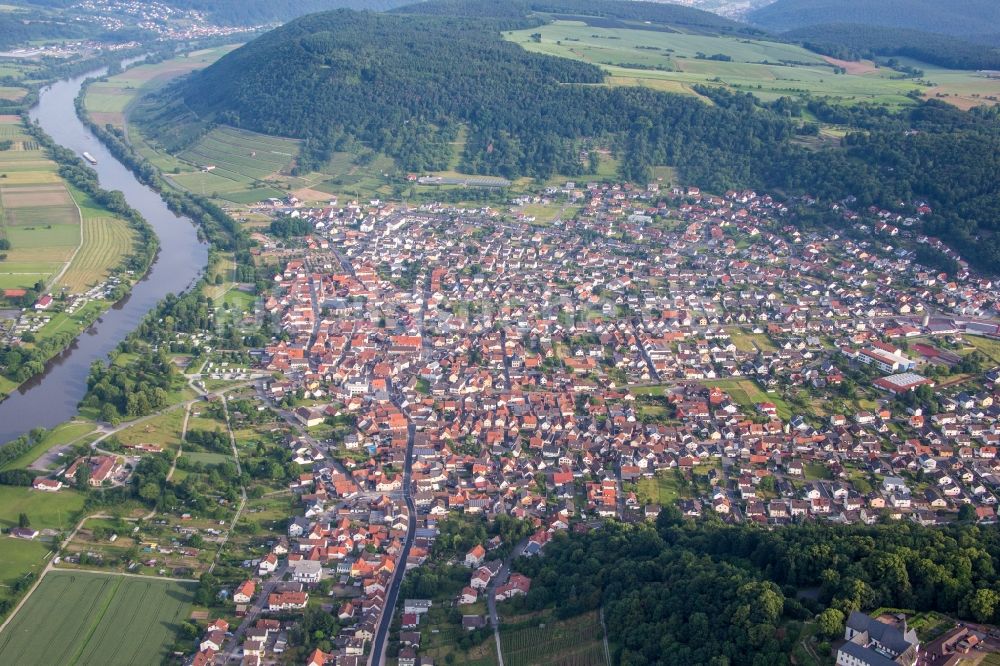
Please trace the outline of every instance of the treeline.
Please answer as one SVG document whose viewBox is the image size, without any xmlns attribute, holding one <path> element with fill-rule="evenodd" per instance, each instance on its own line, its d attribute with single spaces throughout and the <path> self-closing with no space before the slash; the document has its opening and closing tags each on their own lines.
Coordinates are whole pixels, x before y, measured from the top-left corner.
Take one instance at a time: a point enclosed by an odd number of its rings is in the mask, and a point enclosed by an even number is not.
<svg viewBox="0 0 1000 666">
<path fill-rule="evenodd" d="M 529 610 L 552 606 L 560 618 L 603 607 L 616 664 L 786 664 L 804 622 L 827 608 L 837 611 L 822 615 L 830 635 L 842 630 L 843 618 L 853 610 L 870 610 L 882 606 L 946 613 L 983 622 L 995 622 L 1000 604 L 1000 587 L 995 569 L 1000 561 L 1000 533 L 967 524 L 939 529 L 904 523 L 873 526 L 840 526 L 827 523 L 808 524 L 782 530 L 764 530 L 751 526 L 732 527 L 714 523 L 682 521 L 676 511 L 664 511 L 656 528 L 648 524 L 629 526 L 613 522 L 587 534 L 559 534 L 546 548 L 545 557 L 518 561 L 517 568 L 533 578 L 532 591 L 524 603 Z"/>
<path fill-rule="evenodd" d="M 847 60 L 873 59 L 878 56 L 902 56 L 953 69 L 1000 69 L 1000 51 L 994 48 L 968 42 L 951 36 L 901 28 L 887 28 L 879 26 L 855 24 L 829 24 L 808 27 L 784 33 L 783 38 L 801 42 L 806 48 L 838 59 Z"/>
</svg>

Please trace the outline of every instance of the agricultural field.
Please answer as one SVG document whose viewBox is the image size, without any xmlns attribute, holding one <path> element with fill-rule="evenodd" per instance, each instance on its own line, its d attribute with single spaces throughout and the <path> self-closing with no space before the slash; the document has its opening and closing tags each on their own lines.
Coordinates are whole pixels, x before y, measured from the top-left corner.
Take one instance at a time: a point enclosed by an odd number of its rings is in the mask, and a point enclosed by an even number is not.
<svg viewBox="0 0 1000 666">
<path fill-rule="evenodd" d="M 912 103 L 907 94 L 916 89 L 926 96 L 950 95 L 941 99 L 967 108 L 1000 93 L 1000 82 L 966 71 L 948 70 L 914 62 L 933 86 L 900 77 L 898 73 L 870 62 L 846 63 L 830 60 L 799 46 L 757 39 L 660 31 L 645 29 L 591 27 L 582 21 L 556 21 L 545 26 L 505 33 L 505 37 L 531 51 L 566 57 L 598 65 L 608 72 L 608 85 L 640 85 L 664 91 L 696 95 L 694 85 L 722 86 L 737 91 L 750 92 L 767 101 L 790 95 L 826 96 L 847 104 L 866 102 L 898 107 Z M 839 75 L 834 68 L 842 65 L 847 72 Z M 537 41 L 531 37 L 536 33 L 542 37 Z"/>
<path fill-rule="evenodd" d="M 602 639 L 603 631 L 598 614 L 594 611 L 568 620 L 557 621 L 537 626 L 511 630 L 501 629 L 501 646 L 505 665 L 516 666 L 604 666 L 608 663 Z"/>
<path fill-rule="evenodd" d="M 0 662 L 9 664 L 42 663 L 116 664 L 158 663 L 167 657 L 180 623 L 187 618 L 195 585 L 191 583 L 77 572 L 50 572 L 0 636 Z M 45 625 L 47 639 L 40 642 L 35 629 Z"/>
<path fill-rule="evenodd" d="M 268 136 L 228 127 L 217 127 L 178 157 L 188 164 L 188 171 L 169 176 L 172 181 L 195 193 L 216 196 L 239 203 L 249 203 L 270 197 L 281 197 L 283 193 L 271 186 L 270 179 L 286 174 L 298 152 L 298 141 Z"/>
<path fill-rule="evenodd" d="M 121 130 L 125 125 L 125 117 L 130 104 L 134 101 L 139 91 L 148 92 L 155 90 L 176 77 L 184 75 L 213 63 L 220 57 L 236 47 L 231 45 L 197 51 L 169 60 L 153 64 L 138 65 L 105 80 L 92 83 L 88 89 L 86 99 L 86 108 L 94 120 L 102 125 L 110 123 Z"/>
<path fill-rule="evenodd" d="M 83 222 L 83 244 L 58 283 L 74 293 L 80 293 L 104 281 L 110 274 L 110 269 L 118 265 L 133 249 L 135 241 L 135 233 L 125 221 L 116 218 L 102 217 L 91 218 L 85 215 Z"/>
<path fill-rule="evenodd" d="M 57 165 L 48 158 L 33 139 L 25 133 L 18 117 L 0 115 L 0 139 L 13 141 L 12 149 L 0 152 L 0 235 L 12 244 L 0 266 L 0 288 L 30 288 L 38 282 L 46 283 L 51 288 L 62 287 L 73 293 L 80 293 L 105 279 L 131 249 L 135 235 L 125 221 L 111 217 L 87 195 L 63 183 L 57 172 Z"/>
</svg>

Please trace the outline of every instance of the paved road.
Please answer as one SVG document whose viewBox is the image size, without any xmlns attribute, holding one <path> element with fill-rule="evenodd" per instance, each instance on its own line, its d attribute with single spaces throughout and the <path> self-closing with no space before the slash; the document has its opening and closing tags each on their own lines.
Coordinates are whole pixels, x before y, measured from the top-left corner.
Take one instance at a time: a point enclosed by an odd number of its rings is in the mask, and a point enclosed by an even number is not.
<svg viewBox="0 0 1000 666">
<path fill-rule="evenodd" d="M 497 575 L 493 577 L 487 589 L 487 603 L 490 623 L 493 628 L 499 666 L 504 666 L 499 631 L 499 619 L 496 607 L 495 591 L 498 584 L 506 583 L 510 572 L 510 563 L 520 557 L 528 543 L 529 538 L 525 538 L 518 542 L 503 563 Z"/>
<path fill-rule="evenodd" d="M 223 652 L 224 657 L 223 663 L 233 660 L 239 660 L 243 641 L 243 637 L 262 612 L 269 596 L 281 581 L 288 568 L 287 559 L 284 565 L 278 567 L 268 580 L 258 589 L 256 600 L 251 604 L 237 629 L 225 642 L 228 647 L 224 647 Z"/>
<path fill-rule="evenodd" d="M 398 599 L 399 591 L 405 572 L 407 561 L 413 541 L 416 528 L 416 514 L 411 492 L 412 453 L 415 435 L 415 427 L 406 410 L 402 410 L 409 422 L 407 448 L 404 470 L 403 489 L 403 497 L 408 509 L 408 527 L 402 550 L 396 568 L 385 597 L 385 605 L 379 620 L 367 666 L 382 666 L 385 662 L 385 650 L 391 622 Z"/>
</svg>

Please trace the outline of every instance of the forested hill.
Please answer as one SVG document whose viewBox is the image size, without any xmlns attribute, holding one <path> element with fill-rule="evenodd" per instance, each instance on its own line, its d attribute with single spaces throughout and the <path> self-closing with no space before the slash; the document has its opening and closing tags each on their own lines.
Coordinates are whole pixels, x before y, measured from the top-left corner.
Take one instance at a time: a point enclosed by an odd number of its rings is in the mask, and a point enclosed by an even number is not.
<svg viewBox="0 0 1000 666">
<path fill-rule="evenodd" d="M 841 23 L 820 25 L 797 29 L 782 34 L 783 38 L 800 42 L 808 48 L 833 57 L 846 60 L 870 59 L 876 56 L 903 56 L 952 69 L 1000 69 L 1000 49 L 967 41 L 953 36 L 903 28 L 888 28 L 881 26 Z"/>
<path fill-rule="evenodd" d="M 776 0 L 776 2 L 753 11 L 747 17 L 751 23 L 773 32 L 782 32 L 810 26 L 835 23 L 848 23 L 903 28 L 962 36 L 968 36 L 997 31 L 996 26 L 1000 25 L 1000 2 L 993 0 Z"/>
<path fill-rule="evenodd" d="M 795 194 L 807 193 L 831 201 L 855 195 L 861 204 L 897 208 L 900 203 L 926 199 L 936 211 L 927 229 L 947 236 L 974 265 L 994 273 L 1000 265 L 1000 117 L 996 109 L 962 112 L 935 101 L 900 112 L 864 107 L 844 108 L 813 101 L 808 108 L 817 119 L 861 130 L 847 137 L 843 147 L 808 150 L 795 141 L 797 133 L 808 130 L 801 102 L 786 100 L 764 105 L 750 95 L 700 88 L 713 102 L 641 88 L 604 86 L 602 71 L 589 64 L 528 52 L 501 37 L 501 30 L 538 25 L 539 18 L 510 16 L 472 18 L 394 13 L 380 14 L 340 10 L 298 18 L 237 50 L 153 100 L 147 130 L 169 148 L 178 149 L 198 133 L 183 128 L 221 123 L 304 140 L 298 168 L 308 170 L 324 162 L 335 150 L 350 150 L 357 140 L 392 157 L 405 172 L 447 170 L 459 126 L 468 129 L 460 167 L 463 172 L 505 176 L 572 177 L 584 174 L 579 151 L 596 142 L 611 147 L 620 157 L 622 178 L 643 183 L 654 165 L 676 166 L 683 181 L 714 191 L 745 187 Z M 195 123 L 180 122 L 193 112 Z"/>
</svg>

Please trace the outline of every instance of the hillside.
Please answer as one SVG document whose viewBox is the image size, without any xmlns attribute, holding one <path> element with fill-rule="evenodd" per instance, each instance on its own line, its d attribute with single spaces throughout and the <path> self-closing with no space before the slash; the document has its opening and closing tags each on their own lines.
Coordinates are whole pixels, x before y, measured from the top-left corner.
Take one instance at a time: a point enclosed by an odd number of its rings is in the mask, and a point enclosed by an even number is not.
<svg viewBox="0 0 1000 666">
<path fill-rule="evenodd" d="M 746 18 L 753 24 L 773 32 L 781 32 L 823 24 L 844 23 L 885 26 L 962 36 L 981 34 L 1000 23 L 1000 3 L 993 0 L 889 0 L 778 0 L 771 4 L 750 12 Z"/>
<path fill-rule="evenodd" d="M 218 124 L 302 140 L 299 171 L 318 168 L 336 152 L 355 152 L 359 144 L 389 156 L 406 172 L 447 170 L 460 128 L 465 139 L 458 168 L 465 173 L 546 179 L 558 175 L 572 177 L 585 173 L 579 154 L 596 143 L 615 150 L 622 178 L 643 182 L 657 165 L 675 166 L 683 180 L 713 191 L 742 187 L 811 194 L 831 201 L 853 195 L 863 202 L 891 207 L 923 197 L 940 213 L 927 221 L 938 233 L 947 233 L 974 264 L 994 270 L 1000 263 L 1000 197 L 995 180 L 1000 167 L 1000 116 L 996 108 L 965 113 L 938 102 L 923 103 L 898 112 L 862 105 L 842 107 L 813 99 L 807 109 L 820 121 L 862 131 L 847 136 L 842 147 L 804 148 L 795 138 L 811 127 L 802 121 L 804 103 L 785 98 L 766 105 L 750 95 L 698 85 L 697 92 L 712 101 L 636 87 L 604 85 L 605 73 L 589 63 L 528 51 L 502 38 L 501 31 L 541 25 L 533 18 L 469 18 L 407 14 L 375 14 L 341 10 L 302 17 L 255 40 L 145 104 L 144 132 L 175 151 L 187 148 Z"/>
<path fill-rule="evenodd" d="M 808 48 L 839 59 L 848 60 L 870 59 L 876 56 L 902 56 L 953 69 L 1000 69 L 1000 50 L 971 42 L 952 36 L 902 28 L 888 28 L 877 26 L 841 23 L 812 26 L 783 33 L 782 37 L 800 42 Z"/>
</svg>

